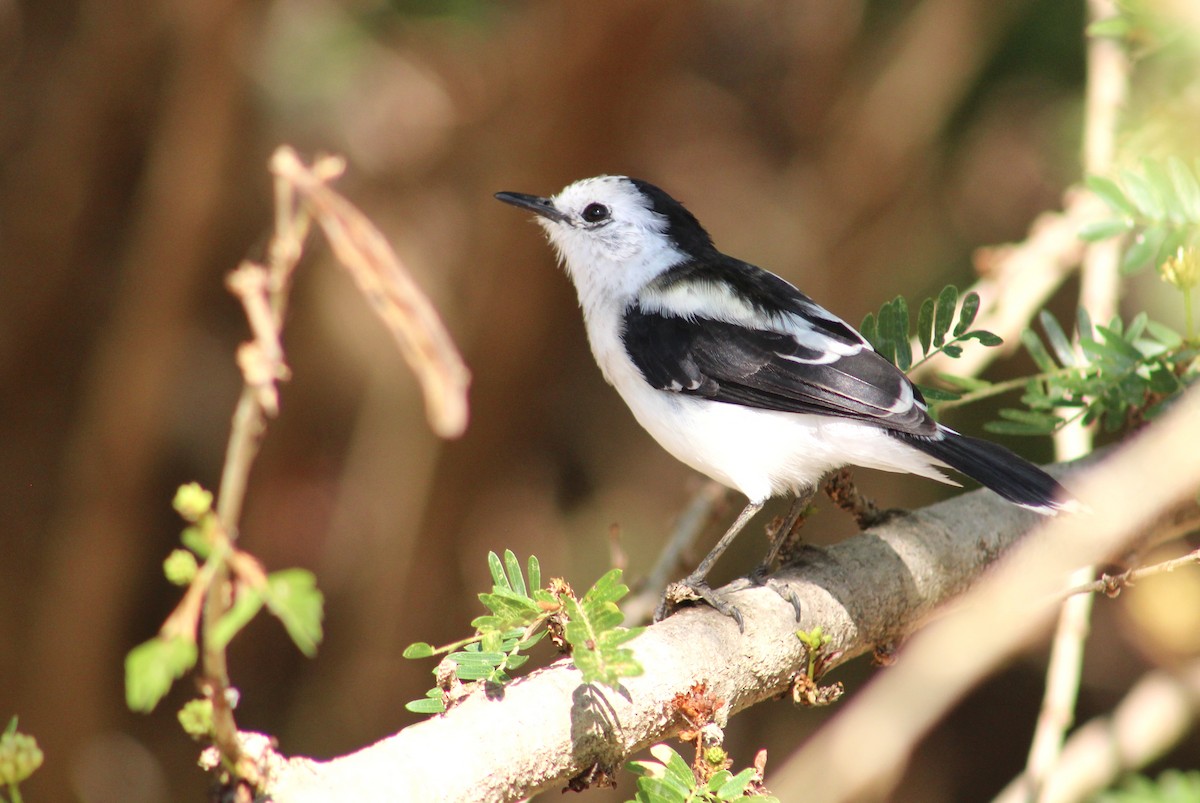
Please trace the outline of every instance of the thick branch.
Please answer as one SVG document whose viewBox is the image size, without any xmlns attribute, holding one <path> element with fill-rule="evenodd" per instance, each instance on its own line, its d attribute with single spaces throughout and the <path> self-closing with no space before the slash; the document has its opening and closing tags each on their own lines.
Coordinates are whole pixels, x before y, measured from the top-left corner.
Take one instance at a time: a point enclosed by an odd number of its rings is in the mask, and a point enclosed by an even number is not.
<svg viewBox="0 0 1200 803">
<path fill-rule="evenodd" d="M 830 666 L 903 637 L 945 600 L 968 586 L 990 562 L 1037 522 L 1037 516 L 1003 502 L 988 492 L 975 492 L 896 519 L 826 550 L 811 549 L 802 555 L 804 566 L 780 572 L 803 601 L 803 621 L 797 624 L 790 605 L 768 588 L 749 588 L 734 595 L 747 620 L 746 632 L 741 636 L 732 621 L 706 608 L 687 609 L 652 627 L 632 645 L 646 670 L 644 676 L 628 679 L 622 692 L 580 686 L 577 673 L 563 660 L 510 685 L 499 700 L 476 695 L 442 717 L 417 724 L 359 752 L 327 762 L 270 756 L 271 791 L 275 801 L 399 800 L 496 801 L 517 799 L 562 785 L 589 768 L 616 768 L 630 752 L 669 737 L 682 726 L 670 710 L 673 696 L 702 681 L 735 712 L 785 692 L 806 658 L 794 630 L 819 625 L 832 637 Z"/>
</svg>

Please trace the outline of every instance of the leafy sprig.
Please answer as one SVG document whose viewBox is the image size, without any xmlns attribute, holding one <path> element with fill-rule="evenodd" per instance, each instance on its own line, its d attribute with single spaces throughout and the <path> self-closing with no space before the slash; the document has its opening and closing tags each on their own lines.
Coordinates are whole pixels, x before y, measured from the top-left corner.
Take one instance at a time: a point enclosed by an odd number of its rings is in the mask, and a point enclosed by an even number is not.
<svg viewBox="0 0 1200 803">
<path fill-rule="evenodd" d="M 1117 316 L 1106 325 L 1094 325 L 1082 307 L 1077 314 L 1076 339 L 1080 349 L 1076 352 L 1060 323 L 1046 310 L 1038 316 L 1046 339 L 1027 329 L 1021 341 L 1041 372 L 1027 381 L 1022 401 L 1027 409 L 1001 409 L 1001 420 L 984 425 L 991 432 L 1018 435 L 1046 435 L 1078 417 L 1085 425 L 1097 421 L 1110 433 L 1131 422 L 1156 417 L 1200 372 L 1197 344 L 1187 342 L 1171 328 L 1150 320 L 1143 312 L 1126 325 Z"/>
<path fill-rule="evenodd" d="M 1085 224 L 1078 235 L 1086 241 L 1098 241 L 1121 235 L 1130 235 L 1130 241 L 1122 256 L 1121 271 L 1127 275 L 1136 273 L 1151 265 L 1159 266 L 1182 250 L 1195 249 L 1200 234 L 1200 160 L 1190 167 L 1179 157 L 1170 156 L 1163 160 L 1144 158 L 1139 169 L 1120 170 L 1116 179 L 1093 175 L 1086 179 L 1087 186 L 1109 206 L 1114 216 Z"/>
<path fill-rule="evenodd" d="M 646 628 L 621 628 L 623 617 L 616 603 L 629 592 L 621 580 L 621 571 L 615 568 L 604 575 L 579 599 L 565 581 L 552 579 L 547 588 L 541 588 L 541 568 L 536 556 L 529 557 L 525 573 L 512 550 L 506 550 L 502 559 L 492 551 L 487 558 L 493 582 L 492 592 L 479 594 L 479 599 L 490 612 L 473 619 L 474 635 L 438 648 L 424 642 L 413 643 L 404 652 L 405 658 L 418 659 L 443 654 L 447 656 L 435 671 L 439 684 L 423 698 L 406 704 L 409 710 L 419 713 L 442 713 L 464 682 L 503 685 L 511 680 L 509 672 L 522 666 L 529 658 L 525 653 L 547 635 L 565 651 L 570 653 L 584 683 L 600 683 L 617 689 L 622 678 L 640 675 L 643 670 L 626 644 Z"/>
<path fill-rule="evenodd" d="M 764 803 L 778 803 L 778 798 L 762 793 L 756 788 L 762 782 L 758 772 L 752 768 L 746 768 L 735 775 L 727 769 L 720 770 L 705 782 L 698 780 L 691 767 L 676 751 L 663 743 L 649 748 L 654 760 L 628 762 L 626 769 L 637 776 L 637 793 L 632 803 L 720 803 L 745 799 L 749 797 Z"/>
<path fill-rule="evenodd" d="M 877 314 L 868 313 L 860 328 L 862 334 L 880 354 L 905 372 L 913 370 L 940 352 L 951 358 L 961 358 L 965 344 L 973 340 L 986 347 L 1001 346 L 1002 339 L 990 331 L 971 328 L 980 308 L 980 298 L 974 291 L 962 295 L 954 285 L 946 285 L 936 298 L 926 298 L 918 308 L 915 334 L 921 349 L 919 359 L 914 360 L 910 329 L 911 316 L 907 302 L 901 295 L 883 304 Z M 940 388 L 918 385 L 927 402 L 956 401 L 962 394 Z"/>
<path fill-rule="evenodd" d="M 234 546 L 213 508 L 213 495 L 193 482 L 180 487 L 172 504 L 188 525 L 180 536 L 185 549 L 175 549 L 164 562 L 164 572 L 171 583 L 186 587 L 184 597 L 153 638 L 133 648 L 125 658 L 126 703 L 134 711 L 151 712 L 179 678 L 196 666 L 200 648 L 222 651 L 264 606 L 282 623 L 298 649 L 312 657 L 322 638 L 323 598 L 310 571 L 296 568 L 266 573 L 255 558 Z M 218 620 L 205 620 L 202 603 L 214 583 L 225 574 L 231 576 L 234 601 Z"/>
</svg>

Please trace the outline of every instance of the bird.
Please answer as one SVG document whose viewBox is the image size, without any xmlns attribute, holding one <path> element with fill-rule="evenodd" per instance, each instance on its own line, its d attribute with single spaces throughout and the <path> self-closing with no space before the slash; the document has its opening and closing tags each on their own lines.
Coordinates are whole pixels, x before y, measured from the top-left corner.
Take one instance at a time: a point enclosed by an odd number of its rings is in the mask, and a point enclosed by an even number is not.
<svg viewBox="0 0 1200 803">
<path fill-rule="evenodd" d="M 575 181 L 550 198 L 515 192 L 496 192 L 495 199 L 534 213 L 576 290 L 591 351 L 606 381 L 615 388 L 641 426 L 669 453 L 688 466 L 745 495 L 749 502 L 697 568 L 674 586 L 656 612 L 656 620 L 668 615 L 680 598 L 702 599 L 743 626 L 741 613 L 708 585 L 707 574 L 720 556 L 769 498 L 789 494 L 810 499 L 827 473 L 848 465 L 911 474 L 957 485 L 943 470 L 949 468 L 974 480 L 1010 502 L 1048 516 L 1073 507 L 1073 500 L 1056 479 L 1001 445 L 964 435 L 934 420 L 918 388 L 854 328 L 781 277 L 719 251 L 705 228 L 684 205 L 648 181 L 624 176 L 604 175 Z"/>
</svg>

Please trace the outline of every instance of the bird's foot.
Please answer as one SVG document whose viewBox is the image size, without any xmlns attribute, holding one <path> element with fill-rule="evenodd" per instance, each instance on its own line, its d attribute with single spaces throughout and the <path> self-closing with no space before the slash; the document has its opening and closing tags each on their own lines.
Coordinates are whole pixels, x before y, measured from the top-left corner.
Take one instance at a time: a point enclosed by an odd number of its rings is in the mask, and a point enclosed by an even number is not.
<svg viewBox="0 0 1200 803">
<path fill-rule="evenodd" d="M 756 586 L 769 588 L 791 605 L 795 613 L 796 620 L 800 622 L 802 611 L 801 602 L 798 596 L 791 586 L 770 576 L 770 566 L 764 562 L 754 569 L 748 576 L 749 582 Z"/>
<path fill-rule="evenodd" d="M 683 603 L 702 601 L 720 613 L 733 619 L 740 632 L 744 632 L 744 619 L 738 608 L 719 595 L 703 578 L 689 577 L 669 585 L 654 615 L 654 622 L 662 621 Z"/>
</svg>

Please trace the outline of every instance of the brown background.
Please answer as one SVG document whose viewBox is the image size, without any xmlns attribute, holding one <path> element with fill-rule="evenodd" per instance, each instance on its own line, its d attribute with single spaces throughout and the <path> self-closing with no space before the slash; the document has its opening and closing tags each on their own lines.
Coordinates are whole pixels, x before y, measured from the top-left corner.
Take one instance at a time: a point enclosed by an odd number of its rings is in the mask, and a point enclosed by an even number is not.
<svg viewBox="0 0 1200 803">
<path fill-rule="evenodd" d="M 345 154 L 350 169 L 338 187 L 378 223 L 442 312 L 473 372 L 471 426 L 460 441 L 440 443 L 426 429 L 418 390 L 385 332 L 319 243 L 301 268 L 284 340 L 293 374 L 251 480 L 241 543 L 272 568 L 311 567 L 327 597 L 326 639 L 316 660 L 303 660 L 274 621 L 258 621 L 232 646 L 231 673 L 242 694 L 240 725 L 277 734 L 286 752 L 323 756 L 351 751 L 415 720 L 402 706 L 431 686 L 430 663 L 402 660 L 405 644 L 462 637 L 487 585 L 486 551 L 536 552 L 545 570 L 585 588 L 609 566 L 609 525 L 618 524 L 631 582 L 643 572 L 701 479 L 663 454 L 635 424 L 590 361 L 572 292 L 535 226 L 490 198 L 497 189 L 549 194 L 573 179 L 605 172 L 646 177 L 690 205 L 723 249 L 782 274 L 851 322 L 899 292 L 918 299 L 949 282 L 969 284 L 974 247 L 1014 239 L 1077 178 L 1083 71 L 1082 2 L 925 0 L 921 2 L 434 2 L 29 0 L 0 5 L 0 714 L 15 714 L 46 750 L 46 766 L 26 786 L 28 800 L 200 800 L 207 782 L 173 713 L 194 691 L 185 679 L 153 716 L 134 716 L 123 707 L 122 656 L 153 633 L 179 597 L 157 568 L 181 529 L 168 503 L 176 485 L 193 479 L 215 488 L 240 380 L 231 355 L 248 330 L 222 279 L 243 257 L 261 258 L 271 219 L 267 157 L 279 143 Z M 984 799 L 1021 768 L 1040 693 L 1041 655 L 1031 654 L 981 689 L 924 743 L 896 799 L 928 801 Z M 780 702 L 740 715 L 728 729 L 736 762 L 747 766 L 760 746 L 778 763 L 824 716 Z M 1083 689 L 1083 714 L 1106 709 L 1140 668 L 1104 602 Z M 917 506 L 948 492 L 930 483 L 867 474 L 863 482 L 886 505 Z M 763 542 L 746 536 L 718 570 L 727 577 L 752 565 Z M 813 537 L 845 535 L 849 520 L 823 512 Z M 863 660 L 837 673 L 852 693 L 873 671 Z M 1045 442 L 1016 443 L 1031 458 L 1049 458 Z M 742 503 L 731 495 L 722 522 Z"/>
</svg>

